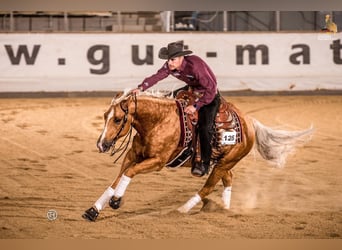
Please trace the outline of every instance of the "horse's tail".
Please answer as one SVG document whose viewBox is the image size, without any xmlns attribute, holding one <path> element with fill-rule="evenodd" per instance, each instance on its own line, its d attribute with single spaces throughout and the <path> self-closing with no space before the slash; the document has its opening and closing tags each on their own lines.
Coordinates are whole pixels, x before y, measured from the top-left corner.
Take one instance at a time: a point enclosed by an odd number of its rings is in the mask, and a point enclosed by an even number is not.
<svg viewBox="0 0 342 250">
<path fill-rule="evenodd" d="M 295 150 L 295 146 L 301 145 L 309 141 L 314 130 L 312 124 L 310 128 L 304 130 L 296 131 L 275 130 L 264 125 L 255 119 L 253 119 L 253 124 L 255 129 L 256 141 L 256 146 L 258 151 L 264 159 L 265 159 L 276 165 L 278 167 L 283 167 L 285 164 L 287 156 Z"/>
</svg>

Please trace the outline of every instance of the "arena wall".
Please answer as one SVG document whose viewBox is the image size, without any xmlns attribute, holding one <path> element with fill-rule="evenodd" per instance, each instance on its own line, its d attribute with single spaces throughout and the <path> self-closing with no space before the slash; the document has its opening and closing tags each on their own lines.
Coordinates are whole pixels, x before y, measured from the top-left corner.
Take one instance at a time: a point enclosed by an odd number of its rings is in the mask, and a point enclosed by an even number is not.
<svg viewBox="0 0 342 250">
<path fill-rule="evenodd" d="M 0 34 L 0 92 L 75 91 L 115 91 L 133 87 L 142 82 L 144 78 L 156 72 L 162 65 L 164 61 L 158 58 L 158 52 L 161 47 L 172 41 L 184 40 L 186 46 L 196 54 L 202 57 L 211 67 L 217 76 L 219 87 L 223 91 L 238 90 L 277 91 L 288 90 L 315 90 L 319 89 L 342 90 L 342 33 L 333 34 L 323 33 L 182 33 L 163 34 L 147 33 L 123 34 L 104 34 L 100 33 L 84 34 L 38 34 Z M 170 76 L 158 85 L 157 89 L 170 89 L 180 87 L 183 83 Z"/>
</svg>

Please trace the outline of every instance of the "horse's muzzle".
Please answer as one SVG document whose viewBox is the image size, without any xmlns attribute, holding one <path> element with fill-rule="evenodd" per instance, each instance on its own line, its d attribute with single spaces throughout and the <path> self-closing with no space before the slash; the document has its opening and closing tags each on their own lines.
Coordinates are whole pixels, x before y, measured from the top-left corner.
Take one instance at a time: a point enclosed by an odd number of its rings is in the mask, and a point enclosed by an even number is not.
<svg viewBox="0 0 342 250">
<path fill-rule="evenodd" d="M 98 148 L 100 153 L 104 153 L 108 151 L 109 151 L 109 149 L 113 146 L 113 142 L 103 141 L 104 142 L 98 141 L 97 144 L 97 148 Z"/>
</svg>

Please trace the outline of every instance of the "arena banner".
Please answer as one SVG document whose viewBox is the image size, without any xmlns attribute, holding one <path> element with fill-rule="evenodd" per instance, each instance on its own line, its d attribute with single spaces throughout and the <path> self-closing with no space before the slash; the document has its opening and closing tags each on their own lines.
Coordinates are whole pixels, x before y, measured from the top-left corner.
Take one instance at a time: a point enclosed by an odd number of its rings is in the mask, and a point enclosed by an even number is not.
<svg viewBox="0 0 342 250">
<path fill-rule="evenodd" d="M 145 33 L 124 34 L 118 33 L 64 34 L 39 33 L 25 34 L 18 34 L 2 33 L 0 37 L 0 92 L 55 91 L 116 91 L 137 86 L 146 77 L 156 72 L 162 65 L 164 61 L 158 58 L 159 49 L 172 41 L 183 40 L 188 49 L 201 57 L 210 65 L 217 77 L 219 88 L 224 91 L 235 90 L 255 90 L 266 91 L 327 89 L 332 90 L 342 89 L 342 33 L 333 34 L 321 33 L 169 33 L 165 34 Z M 170 76 L 154 87 L 158 89 L 170 89 L 183 86 L 183 83 Z"/>
</svg>

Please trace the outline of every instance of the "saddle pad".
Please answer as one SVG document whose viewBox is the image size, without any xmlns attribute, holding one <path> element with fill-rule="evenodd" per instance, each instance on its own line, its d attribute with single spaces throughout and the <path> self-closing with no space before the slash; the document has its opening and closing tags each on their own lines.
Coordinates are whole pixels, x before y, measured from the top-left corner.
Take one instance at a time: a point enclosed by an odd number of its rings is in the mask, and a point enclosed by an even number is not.
<svg viewBox="0 0 342 250">
<path fill-rule="evenodd" d="M 176 102 L 178 108 L 180 120 L 181 135 L 179 143 L 179 146 L 183 147 L 187 147 L 192 140 L 192 133 L 191 129 L 192 125 L 187 123 L 191 121 L 187 120 L 186 114 L 184 111 L 185 107 L 188 105 L 186 101 L 179 99 Z M 241 143 L 242 139 L 241 127 L 241 123 L 239 118 L 235 111 L 231 110 L 227 110 L 225 111 L 229 113 L 229 117 L 232 117 L 232 119 L 227 119 L 227 121 L 223 121 L 221 118 L 220 121 L 216 120 L 215 123 L 215 128 L 218 130 L 222 131 L 222 129 L 228 131 L 232 131 L 232 130 L 236 131 L 236 143 Z M 220 136 L 220 133 L 216 133 L 216 142 Z M 230 125 L 228 124 L 232 125 L 234 126 L 228 126 Z M 228 106 L 225 107 L 228 108 Z"/>
<path fill-rule="evenodd" d="M 221 121 L 218 125 L 216 122 L 217 128 L 217 137 L 220 137 L 224 131 L 228 131 L 226 132 L 233 131 L 237 133 L 235 134 L 234 135 L 234 139 L 235 143 L 234 144 L 226 143 L 222 143 L 220 144 L 233 145 L 237 143 L 241 143 L 242 141 L 242 133 L 241 124 L 240 120 L 238 116 L 234 110 L 230 110 L 228 111 L 232 117 L 232 121 L 230 123 L 234 126 L 227 128 L 224 126 L 222 126 L 222 122 Z"/>
<path fill-rule="evenodd" d="M 181 136 L 180 139 L 179 146 L 186 147 L 188 146 L 192 139 L 192 133 L 187 121 L 185 112 L 184 111 L 185 108 L 187 104 L 185 101 L 180 99 L 181 100 L 176 100 L 176 103 L 178 108 L 180 119 Z"/>
</svg>

